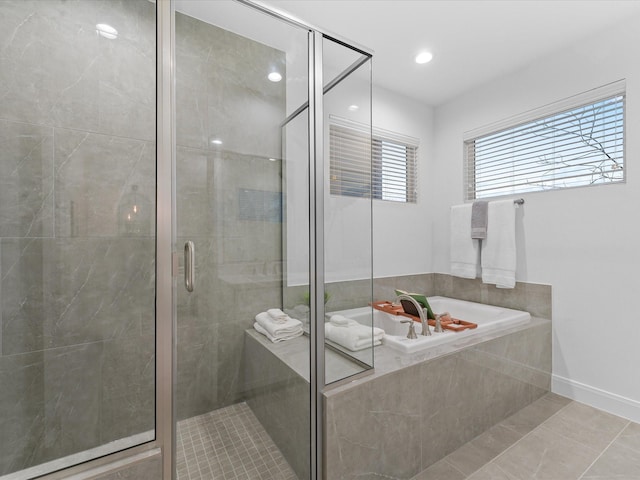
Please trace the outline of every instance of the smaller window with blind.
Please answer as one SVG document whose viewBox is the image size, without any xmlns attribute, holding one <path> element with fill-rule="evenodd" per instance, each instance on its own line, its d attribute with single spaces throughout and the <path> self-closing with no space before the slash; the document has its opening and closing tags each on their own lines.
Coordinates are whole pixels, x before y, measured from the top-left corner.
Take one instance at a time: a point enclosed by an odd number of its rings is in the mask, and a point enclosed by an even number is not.
<svg viewBox="0 0 640 480">
<path fill-rule="evenodd" d="M 517 125 L 469 138 L 465 140 L 467 199 L 471 200 L 506 195 L 621 182 L 625 181 L 624 156 L 624 134 L 625 98 L 622 81 L 602 88 L 607 95 L 594 100 L 600 89 L 585 93 L 590 102 L 584 104 L 585 96 L 573 97 L 556 105 L 556 113 L 552 113 L 553 105 L 544 108 L 546 116 L 523 122 L 521 118 Z"/>
<path fill-rule="evenodd" d="M 347 126 L 330 124 L 330 193 L 336 195 L 369 198 L 405 203 L 415 203 L 417 199 L 416 179 L 417 175 L 417 141 L 389 132 L 374 129 L 372 135 L 364 128 L 357 126 Z"/>
</svg>

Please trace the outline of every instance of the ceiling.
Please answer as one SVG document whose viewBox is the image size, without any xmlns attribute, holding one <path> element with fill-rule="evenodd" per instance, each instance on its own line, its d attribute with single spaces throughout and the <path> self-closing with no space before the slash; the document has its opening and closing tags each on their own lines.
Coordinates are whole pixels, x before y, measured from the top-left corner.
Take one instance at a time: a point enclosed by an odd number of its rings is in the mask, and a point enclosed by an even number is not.
<svg viewBox="0 0 640 480">
<path fill-rule="evenodd" d="M 640 13 L 640 1 L 636 0 L 347 0 L 263 0 L 263 4 L 288 13 L 317 27 L 368 48 L 374 51 L 373 75 L 375 84 L 396 91 L 430 105 L 439 105 L 476 86 L 506 73 L 523 67 L 557 48 L 598 32 L 606 35 L 607 28 L 615 28 L 616 22 Z M 414 57 L 420 50 L 430 50 L 435 57 L 429 64 L 419 65 L 414 62 Z"/>
</svg>

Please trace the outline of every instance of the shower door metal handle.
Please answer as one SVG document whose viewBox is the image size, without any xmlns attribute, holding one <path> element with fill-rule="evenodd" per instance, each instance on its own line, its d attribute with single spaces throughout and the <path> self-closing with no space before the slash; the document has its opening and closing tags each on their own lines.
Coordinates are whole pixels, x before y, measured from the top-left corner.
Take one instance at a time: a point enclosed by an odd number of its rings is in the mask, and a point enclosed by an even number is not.
<svg viewBox="0 0 640 480">
<path fill-rule="evenodd" d="M 195 268 L 194 270 L 195 256 L 195 247 L 193 241 L 186 241 L 184 248 L 184 275 L 185 287 L 188 292 L 192 292 L 194 290 Z"/>
</svg>

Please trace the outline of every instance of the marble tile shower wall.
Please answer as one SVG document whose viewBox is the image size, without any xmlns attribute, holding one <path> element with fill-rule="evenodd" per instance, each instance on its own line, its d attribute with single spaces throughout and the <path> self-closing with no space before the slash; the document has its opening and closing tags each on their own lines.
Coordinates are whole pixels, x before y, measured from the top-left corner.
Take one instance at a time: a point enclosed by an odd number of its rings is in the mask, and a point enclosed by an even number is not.
<svg viewBox="0 0 640 480">
<path fill-rule="evenodd" d="M 155 6 L 146 0 L 66 1 L 9 0 L 0 4 L 0 386 L 0 475 L 154 428 L 154 247 L 152 202 L 155 198 Z M 148 200 L 144 220 L 132 235 L 118 217 L 123 200 L 132 194 Z M 99 21 L 118 26 L 119 36 L 113 42 L 96 34 L 95 26 Z"/>
<path fill-rule="evenodd" d="M 266 81 L 266 75 L 275 65 L 284 73 L 285 53 L 179 13 L 176 18 L 176 101 L 178 246 L 189 240 L 194 241 L 196 249 L 196 287 L 192 294 L 178 288 L 178 359 L 177 396 L 178 418 L 183 419 L 237 402 L 243 398 L 242 374 L 244 330 L 251 327 L 257 312 L 282 304 L 282 242 L 280 210 L 282 190 L 281 166 L 280 157 L 280 125 L 285 115 L 285 82 L 275 83 Z M 223 141 L 221 145 L 213 144 L 213 140 Z"/>
</svg>

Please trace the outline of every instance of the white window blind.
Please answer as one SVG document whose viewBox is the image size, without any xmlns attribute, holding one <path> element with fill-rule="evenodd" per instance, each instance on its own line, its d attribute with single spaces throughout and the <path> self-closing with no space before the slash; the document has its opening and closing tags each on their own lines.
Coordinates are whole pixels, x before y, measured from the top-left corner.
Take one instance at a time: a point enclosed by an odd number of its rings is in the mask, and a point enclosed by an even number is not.
<svg viewBox="0 0 640 480">
<path fill-rule="evenodd" d="M 467 200 L 530 192 L 624 181 L 624 124 L 625 94 L 620 93 L 508 128 L 472 138 L 465 141 Z"/>
<path fill-rule="evenodd" d="M 416 179 L 417 145 L 396 138 L 391 134 L 385 135 L 375 130 L 372 137 L 365 131 L 340 125 L 330 124 L 330 194 L 369 198 L 408 203 L 415 203 L 417 198 Z"/>
</svg>

